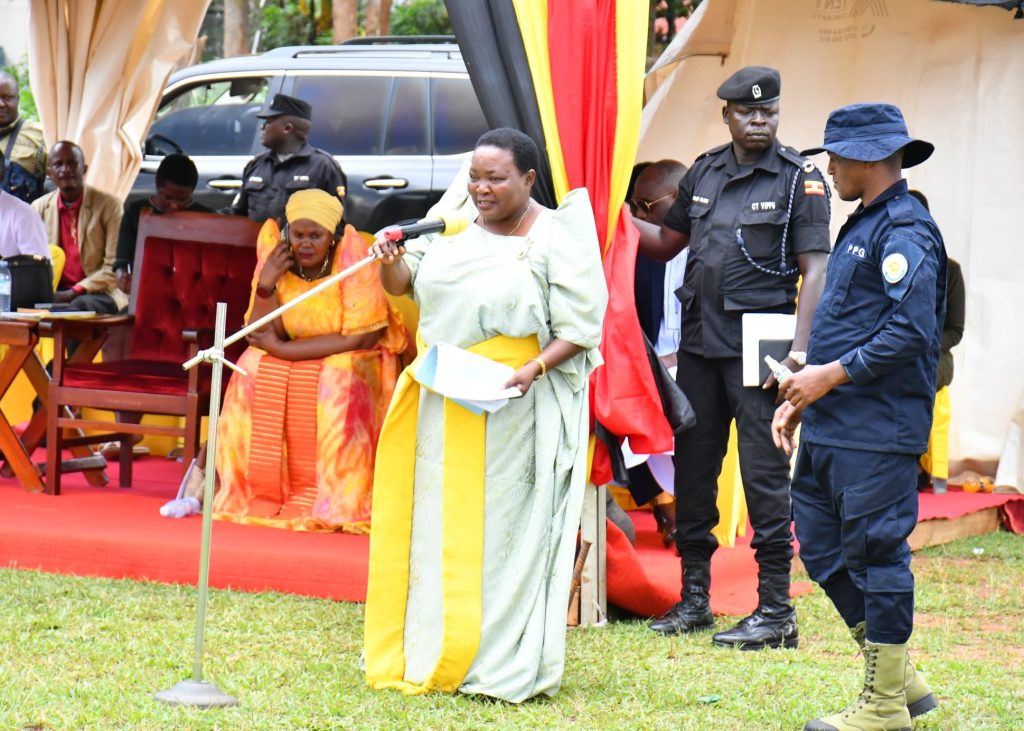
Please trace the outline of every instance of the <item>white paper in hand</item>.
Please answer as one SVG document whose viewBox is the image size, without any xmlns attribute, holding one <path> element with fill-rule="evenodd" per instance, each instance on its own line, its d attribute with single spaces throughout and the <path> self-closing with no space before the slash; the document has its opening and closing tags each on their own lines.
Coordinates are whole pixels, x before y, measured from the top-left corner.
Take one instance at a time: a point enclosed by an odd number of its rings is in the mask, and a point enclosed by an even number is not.
<svg viewBox="0 0 1024 731">
<path fill-rule="evenodd" d="M 517 388 L 505 388 L 505 384 L 515 372 L 513 368 L 460 348 L 444 343 L 437 343 L 429 349 L 416 373 L 416 380 L 424 386 L 441 395 L 458 403 L 476 414 L 484 412 L 492 413 L 505 406 L 508 399 L 522 396 Z"/>
</svg>

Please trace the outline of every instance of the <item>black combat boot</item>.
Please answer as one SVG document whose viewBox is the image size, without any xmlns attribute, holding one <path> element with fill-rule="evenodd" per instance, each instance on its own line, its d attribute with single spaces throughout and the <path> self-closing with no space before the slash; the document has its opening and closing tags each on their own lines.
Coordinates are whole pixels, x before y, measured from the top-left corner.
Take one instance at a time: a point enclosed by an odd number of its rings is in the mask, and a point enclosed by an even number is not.
<svg viewBox="0 0 1024 731">
<path fill-rule="evenodd" d="M 725 647 L 736 647 L 743 650 L 759 650 L 767 648 L 797 648 L 798 638 L 796 613 L 789 600 L 789 575 L 781 576 L 761 576 L 759 587 L 759 604 L 754 613 L 744 618 L 733 628 L 713 635 L 713 645 Z"/>
<path fill-rule="evenodd" d="M 714 623 L 709 603 L 710 575 L 710 563 L 683 564 L 683 578 L 682 601 L 674 605 L 666 614 L 655 620 L 649 625 L 652 630 L 659 633 L 669 635 L 688 633 L 712 628 Z"/>
</svg>

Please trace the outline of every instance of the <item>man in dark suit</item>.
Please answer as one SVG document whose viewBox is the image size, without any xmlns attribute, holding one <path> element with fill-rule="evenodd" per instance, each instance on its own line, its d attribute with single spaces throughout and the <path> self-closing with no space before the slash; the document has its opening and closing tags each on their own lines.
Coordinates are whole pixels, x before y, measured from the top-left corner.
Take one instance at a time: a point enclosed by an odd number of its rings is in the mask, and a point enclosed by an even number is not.
<svg viewBox="0 0 1024 731">
<path fill-rule="evenodd" d="M 660 262 L 638 253 L 635 278 L 635 297 L 638 316 L 642 329 L 667 367 L 675 366 L 682 318 L 682 305 L 674 292 L 682 285 L 688 251 L 684 250 L 669 262 Z M 686 172 L 686 166 L 675 160 L 665 159 L 648 165 L 637 178 L 629 204 L 633 215 L 642 220 L 660 225 L 676 198 L 680 181 Z M 654 499 L 653 513 L 665 547 L 675 544 L 675 498 L 663 490 L 652 474 L 650 467 L 647 463 L 629 469 L 630 493 L 639 505 Z"/>
</svg>

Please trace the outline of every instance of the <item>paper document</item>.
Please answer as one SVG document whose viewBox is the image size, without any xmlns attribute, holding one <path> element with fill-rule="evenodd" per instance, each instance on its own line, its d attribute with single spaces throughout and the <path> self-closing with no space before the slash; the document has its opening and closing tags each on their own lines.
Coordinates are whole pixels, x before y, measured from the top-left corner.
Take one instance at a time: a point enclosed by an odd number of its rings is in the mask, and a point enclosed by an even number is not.
<svg viewBox="0 0 1024 731">
<path fill-rule="evenodd" d="M 646 463 L 652 475 L 662 490 L 674 496 L 674 468 L 673 459 L 674 449 L 664 453 L 649 455 L 633 453 L 627 436 L 623 441 L 621 449 L 623 454 L 625 465 L 629 469 Z M 670 375 L 675 379 L 678 366 L 668 368 Z"/>
<path fill-rule="evenodd" d="M 422 385 L 441 395 L 458 403 L 476 414 L 484 412 L 492 413 L 505 406 L 509 399 L 519 397 L 523 394 L 515 387 L 505 389 L 505 384 L 515 372 L 513 368 L 460 348 L 444 343 L 439 343 L 430 347 L 414 378 Z"/>
<path fill-rule="evenodd" d="M 56 311 L 33 309 L 26 309 L 22 308 L 15 312 L 2 312 L 0 315 L 3 319 L 20 320 L 63 319 L 85 319 L 97 317 L 97 313 L 93 311 L 84 311 L 72 310 Z"/>
</svg>

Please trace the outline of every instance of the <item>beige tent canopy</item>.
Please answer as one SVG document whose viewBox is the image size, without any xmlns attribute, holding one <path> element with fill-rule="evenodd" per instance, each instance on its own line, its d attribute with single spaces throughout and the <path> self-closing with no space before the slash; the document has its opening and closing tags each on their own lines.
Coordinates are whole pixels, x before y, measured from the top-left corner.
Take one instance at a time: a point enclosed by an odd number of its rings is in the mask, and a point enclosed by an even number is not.
<svg viewBox="0 0 1024 731">
<path fill-rule="evenodd" d="M 66 138 L 79 144 L 84 150 L 89 167 L 86 182 L 123 198 L 129 192 L 141 162 L 141 145 L 157 107 L 165 83 L 175 64 L 191 51 L 210 0 L 32 0 L 30 22 L 30 69 L 32 85 L 47 144 Z"/>
<path fill-rule="evenodd" d="M 993 475 L 1015 407 L 1024 392 L 1024 258 L 1020 220 L 1024 150 L 1019 131 L 1024 109 L 1024 23 L 1002 8 L 917 0 L 705 0 L 649 75 L 638 160 L 673 157 L 688 164 L 698 153 L 728 140 L 715 90 L 724 78 L 745 65 L 771 65 L 781 70 L 782 82 L 780 140 L 801 150 L 820 142 L 828 111 L 849 103 L 875 101 L 893 102 L 902 108 L 912 135 L 934 142 L 937 151 L 928 162 L 907 172 L 910 185 L 925 192 L 945 237 L 948 253 L 962 263 L 967 289 L 967 319 L 964 339 L 954 351 L 956 372 L 952 388 L 951 460 L 963 467 L 977 466 Z M 853 206 L 833 198 L 833 232 L 837 230 Z"/>
</svg>

